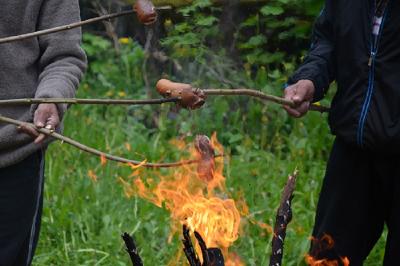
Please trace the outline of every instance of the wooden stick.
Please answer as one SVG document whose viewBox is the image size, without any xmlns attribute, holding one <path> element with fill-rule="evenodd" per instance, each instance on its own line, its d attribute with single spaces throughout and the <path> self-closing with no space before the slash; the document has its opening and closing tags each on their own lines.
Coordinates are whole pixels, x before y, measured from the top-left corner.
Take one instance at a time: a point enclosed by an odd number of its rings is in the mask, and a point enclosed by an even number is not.
<svg viewBox="0 0 400 266">
<path fill-rule="evenodd" d="M 93 148 L 87 146 L 74 140 L 57 133 L 51 130 L 44 128 L 37 128 L 34 124 L 20 121 L 16 120 L 0 115 L 0 122 L 12 124 L 21 127 L 30 127 L 41 133 L 60 141 L 64 142 L 81 150 L 90 154 L 98 156 L 102 158 L 106 158 L 108 160 L 128 164 L 150 168 L 167 168 L 178 167 L 186 165 L 198 163 L 198 160 L 188 160 L 176 162 L 166 163 L 150 163 L 143 161 L 132 160 L 102 152 Z"/>
<path fill-rule="evenodd" d="M 26 105 L 46 103 L 51 103 L 58 104 L 62 103 L 69 104 L 78 104 L 99 105 L 153 105 L 167 103 L 175 103 L 179 101 L 179 98 L 173 98 L 137 100 L 123 99 L 90 99 L 68 98 L 23 98 L 25 99 L 20 99 L 0 100 L 0 106 L 11 105 Z"/>
<path fill-rule="evenodd" d="M 282 98 L 277 96 L 265 94 L 260 91 L 249 89 L 204 89 L 206 90 L 201 90 L 206 94 L 204 95 L 223 96 L 248 96 L 258 98 L 264 100 L 270 101 L 281 105 L 285 105 L 293 107 L 295 107 L 295 103 L 293 101 Z M 329 112 L 329 108 L 324 106 L 313 104 L 311 104 L 309 110 L 321 112 L 321 113 L 325 112 Z"/>
<path fill-rule="evenodd" d="M 205 89 L 195 88 L 189 84 L 175 82 L 165 79 L 161 79 L 156 83 L 156 88 L 159 94 L 166 98 L 180 97 L 180 101 L 177 102 L 181 107 L 191 109 L 196 109 L 201 107 L 205 102 L 206 96 L 248 96 L 258 98 L 258 99 L 270 101 L 282 105 L 286 105 L 292 107 L 296 107 L 296 105 L 293 101 L 272 95 L 265 94 L 262 92 L 257 90 L 240 88 L 238 89 Z M 329 108 L 315 104 L 310 104 L 309 110 L 317 111 L 322 112 L 329 112 Z"/>
<path fill-rule="evenodd" d="M 30 33 L 2 38 L 0 38 L 0 44 L 8 43 L 18 41 L 24 40 L 54 33 L 73 29 L 79 27 L 101 21 L 117 18 L 118 17 L 130 15 L 137 12 L 134 10 L 126 10 L 128 11 L 123 11 L 115 13 L 105 15 L 89 19 L 82 21 L 56 27 L 49 29 L 39 31 Z M 164 6 L 160 7 L 156 7 L 156 10 L 162 10 L 171 9 L 171 6 Z"/>
<path fill-rule="evenodd" d="M 121 236 L 125 243 L 127 253 L 130 255 L 131 261 L 133 266 L 143 266 L 143 262 L 141 258 L 137 249 L 137 247 L 134 240 L 132 236 L 131 236 L 127 233 L 125 233 Z"/>
<path fill-rule="evenodd" d="M 274 234 L 272 242 L 272 253 L 270 257 L 270 266 L 281 266 L 283 254 L 284 242 L 286 235 L 286 230 L 288 225 L 292 219 L 292 215 L 291 202 L 293 198 L 293 193 L 295 189 L 296 181 L 298 174 L 297 169 L 294 174 L 290 175 L 283 191 L 281 200 L 280 205 L 278 209 L 274 229 Z"/>
</svg>

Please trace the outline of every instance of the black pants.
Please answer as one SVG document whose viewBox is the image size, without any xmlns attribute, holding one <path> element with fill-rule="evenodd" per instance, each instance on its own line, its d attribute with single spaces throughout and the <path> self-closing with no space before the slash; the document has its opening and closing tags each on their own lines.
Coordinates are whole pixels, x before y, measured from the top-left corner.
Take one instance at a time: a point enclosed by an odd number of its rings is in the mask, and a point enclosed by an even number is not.
<svg viewBox="0 0 400 266">
<path fill-rule="evenodd" d="M 39 232 L 43 198 L 42 194 L 43 188 L 43 172 L 44 160 L 42 151 L 32 155 L 20 163 L 6 168 L 0 168 L 0 266 L 23 266 L 30 265 L 37 243 Z"/>
<path fill-rule="evenodd" d="M 318 205 L 311 249 L 311 256 L 320 259 L 337 259 L 341 257 L 348 257 L 351 266 L 361 265 L 368 255 L 381 235 L 385 222 L 388 228 L 388 235 L 383 266 L 400 266 L 400 156 L 385 156 L 364 151 L 349 145 L 337 139 L 334 144 L 329 161 Z M 333 241 L 329 241 L 330 236 Z"/>
</svg>

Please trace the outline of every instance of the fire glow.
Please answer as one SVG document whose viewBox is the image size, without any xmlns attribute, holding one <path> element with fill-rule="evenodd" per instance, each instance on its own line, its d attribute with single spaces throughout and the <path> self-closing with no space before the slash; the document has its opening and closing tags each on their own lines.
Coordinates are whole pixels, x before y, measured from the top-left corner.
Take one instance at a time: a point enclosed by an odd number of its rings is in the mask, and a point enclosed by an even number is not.
<svg viewBox="0 0 400 266">
<path fill-rule="evenodd" d="M 343 257 L 337 260 L 321 259 L 317 259 L 312 256 L 308 254 L 305 258 L 306 264 L 312 266 L 348 266 L 350 265 L 350 261 L 347 257 Z M 313 238 L 310 239 L 317 248 L 317 255 L 318 257 L 318 253 L 325 252 L 333 249 L 335 244 L 333 239 L 330 235 L 324 234 L 321 239 Z"/>
<path fill-rule="evenodd" d="M 212 162 L 206 160 L 203 165 L 204 168 L 212 166 L 212 169 L 199 169 L 199 166 L 195 164 L 174 169 L 167 175 L 148 176 L 148 173 L 141 172 L 138 168 L 132 175 L 132 181 L 130 182 L 121 179 L 127 196 L 138 196 L 153 203 L 160 208 L 164 207 L 169 211 L 172 221 L 172 234 L 179 233 L 183 225 L 187 225 L 191 232 L 197 231 L 203 237 L 205 242 L 208 247 L 213 247 L 220 248 L 223 252 L 226 259 L 226 265 L 243 265 L 237 257 L 228 253 L 229 247 L 238 239 L 241 216 L 235 201 L 227 196 L 225 184 L 225 177 L 223 176 L 224 158 L 220 156 L 215 158 Z M 223 147 L 218 143 L 215 133 L 210 141 L 211 146 L 219 155 L 223 155 Z M 189 149 L 191 156 L 199 159 L 204 156 L 192 145 Z M 180 141 L 173 144 L 183 150 L 188 148 L 184 142 Z M 213 173 L 205 178 L 204 172 Z"/>
</svg>

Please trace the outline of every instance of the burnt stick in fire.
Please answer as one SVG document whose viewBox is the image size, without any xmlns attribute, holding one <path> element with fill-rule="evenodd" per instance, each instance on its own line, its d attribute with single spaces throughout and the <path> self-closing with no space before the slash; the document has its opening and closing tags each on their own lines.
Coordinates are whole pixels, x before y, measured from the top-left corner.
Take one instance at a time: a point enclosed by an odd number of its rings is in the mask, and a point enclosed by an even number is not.
<svg viewBox="0 0 400 266">
<path fill-rule="evenodd" d="M 183 236 L 184 238 L 182 240 L 184 247 L 184 252 L 188 260 L 190 266 L 201 266 L 201 263 L 195 250 L 190 236 L 190 232 L 187 226 L 185 225 L 183 225 Z"/>
<path fill-rule="evenodd" d="M 220 249 L 216 248 L 207 248 L 205 241 L 203 239 L 199 233 L 195 231 L 194 233 L 197 240 L 202 251 L 203 261 L 203 266 L 224 266 L 224 258 Z"/>
<path fill-rule="evenodd" d="M 121 237 L 122 237 L 125 243 L 127 252 L 130 256 L 132 263 L 133 266 L 143 266 L 143 262 L 138 252 L 137 247 L 134 241 L 133 237 L 131 237 L 128 233 L 124 233 Z"/>
<path fill-rule="evenodd" d="M 293 197 L 293 193 L 295 189 L 296 181 L 298 175 L 298 171 L 296 170 L 293 175 L 290 175 L 286 184 L 283 191 L 281 200 L 280 205 L 278 209 L 274 229 L 274 234 L 272 242 L 272 253 L 270 259 L 270 266 L 281 266 L 283 254 L 284 242 L 286 235 L 286 230 L 288 225 L 292 219 L 292 211 L 291 204 Z"/>
<path fill-rule="evenodd" d="M 213 147 L 212 147 L 210 139 L 207 136 L 203 135 L 197 135 L 195 141 L 195 147 L 198 154 L 198 160 L 197 171 L 198 177 L 202 180 L 206 182 L 210 182 L 214 177 L 215 163 L 215 152 Z"/>
</svg>

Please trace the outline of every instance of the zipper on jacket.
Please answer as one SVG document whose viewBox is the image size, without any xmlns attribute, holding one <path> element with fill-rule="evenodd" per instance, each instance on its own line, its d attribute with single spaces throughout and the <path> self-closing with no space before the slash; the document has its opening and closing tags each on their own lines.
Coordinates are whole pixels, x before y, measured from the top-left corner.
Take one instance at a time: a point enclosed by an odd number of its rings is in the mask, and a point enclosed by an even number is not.
<svg viewBox="0 0 400 266">
<path fill-rule="evenodd" d="M 373 33 L 371 33 L 371 37 L 370 48 L 371 46 L 370 56 L 368 61 L 369 73 L 368 80 L 368 84 L 366 96 L 363 104 L 359 120 L 357 135 L 357 142 L 359 146 L 363 146 L 364 131 L 365 123 L 374 89 L 375 73 L 375 61 L 378 50 L 379 42 L 380 38 L 382 34 L 384 24 L 386 19 L 387 11 L 389 7 L 386 7 L 381 24 L 380 25 L 378 33 L 375 37 Z M 374 28 L 375 13 L 372 17 L 372 24 Z"/>
</svg>

